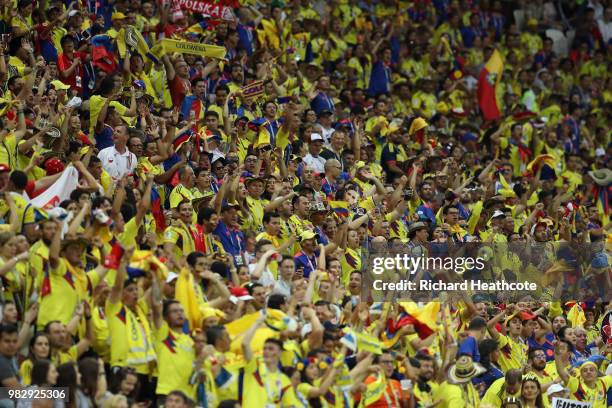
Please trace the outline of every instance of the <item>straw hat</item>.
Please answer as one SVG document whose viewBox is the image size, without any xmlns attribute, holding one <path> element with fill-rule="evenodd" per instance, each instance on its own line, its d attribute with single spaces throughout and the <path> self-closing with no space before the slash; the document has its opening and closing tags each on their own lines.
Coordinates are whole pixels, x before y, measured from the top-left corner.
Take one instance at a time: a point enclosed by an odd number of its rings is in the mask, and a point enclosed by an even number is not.
<svg viewBox="0 0 612 408">
<path fill-rule="evenodd" d="M 472 378 L 486 372 L 486 369 L 479 364 L 474 362 L 471 356 L 465 355 L 461 355 L 457 360 L 455 364 L 451 366 L 448 372 L 448 377 L 450 381 L 455 384 L 461 384 L 469 382 Z"/>
</svg>

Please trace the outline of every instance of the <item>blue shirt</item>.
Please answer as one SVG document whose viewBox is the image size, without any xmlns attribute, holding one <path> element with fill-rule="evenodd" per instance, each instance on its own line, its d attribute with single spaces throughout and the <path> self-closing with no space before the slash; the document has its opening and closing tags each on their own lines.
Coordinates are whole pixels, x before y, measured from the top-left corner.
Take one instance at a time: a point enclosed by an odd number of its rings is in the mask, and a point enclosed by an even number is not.
<svg viewBox="0 0 612 408">
<path fill-rule="evenodd" d="M 245 241 L 243 233 L 239 229 L 235 228 L 230 229 L 223 221 L 219 221 L 217 226 L 214 231 L 214 233 L 219 239 L 225 251 L 233 256 L 235 261 L 237 256 L 240 256 L 242 252 L 245 248 Z"/>
<path fill-rule="evenodd" d="M 319 92 L 316 97 L 312 100 L 310 104 L 312 108 L 316 113 L 318 117 L 322 111 L 328 110 L 334 113 L 334 105 L 330 97 L 323 92 Z"/>
<path fill-rule="evenodd" d="M 101 150 L 114 145 L 112 140 L 113 132 L 113 128 L 107 125 L 104 125 L 104 129 L 99 133 L 95 133 L 94 136 L 96 143 L 96 149 Z"/>
<path fill-rule="evenodd" d="M 480 356 L 478 347 L 478 343 L 474 337 L 468 336 L 460 345 L 457 355 L 467 355 L 471 356 L 474 362 L 480 362 Z"/>
<path fill-rule="evenodd" d="M 303 274 L 304 278 L 308 278 L 311 273 L 316 269 L 317 263 L 317 259 L 318 253 L 316 252 L 310 259 L 303 251 L 299 251 L 294 257 L 295 269 L 303 268 Z"/>
</svg>

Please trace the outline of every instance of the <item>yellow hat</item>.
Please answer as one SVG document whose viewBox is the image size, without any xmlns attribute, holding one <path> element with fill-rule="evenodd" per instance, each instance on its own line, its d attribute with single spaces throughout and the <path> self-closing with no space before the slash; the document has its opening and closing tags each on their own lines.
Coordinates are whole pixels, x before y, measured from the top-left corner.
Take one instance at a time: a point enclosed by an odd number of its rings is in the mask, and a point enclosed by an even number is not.
<svg viewBox="0 0 612 408">
<path fill-rule="evenodd" d="M 393 120 L 389 125 L 387 129 L 387 135 L 397 131 L 401 129 L 402 122 L 399 120 Z"/>
<path fill-rule="evenodd" d="M 419 117 L 416 117 L 411 124 L 409 131 L 409 135 L 413 135 L 414 134 L 418 131 L 428 126 L 428 123 L 423 118 Z"/>
<path fill-rule="evenodd" d="M 443 101 L 439 102 L 438 102 L 436 106 L 436 112 L 442 114 L 447 114 L 449 111 L 449 107 L 447 103 Z"/>
<path fill-rule="evenodd" d="M 68 85 L 58 80 L 52 80 L 50 84 L 57 90 L 65 90 L 70 89 L 70 85 Z"/>
<path fill-rule="evenodd" d="M 319 235 L 314 232 L 309 230 L 304 230 L 299 236 L 299 242 L 301 242 L 305 240 L 316 239 L 318 239 Z"/>
<path fill-rule="evenodd" d="M 529 26 L 533 26 L 533 25 L 537 26 L 538 24 L 538 20 L 534 18 L 532 18 L 528 20 L 527 25 Z"/>
<path fill-rule="evenodd" d="M 125 19 L 127 18 L 125 14 L 121 12 L 116 12 L 112 13 L 112 20 L 120 20 Z"/>
<path fill-rule="evenodd" d="M 224 312 L 218 309 L 214 308 L 207 307 L 203 307 L 201 310 L 202 314 L 201 315 L 202 319 L 206 319 L 212 317 L 220 318 L 224 318 L 225 316 Z"/>
</svg>

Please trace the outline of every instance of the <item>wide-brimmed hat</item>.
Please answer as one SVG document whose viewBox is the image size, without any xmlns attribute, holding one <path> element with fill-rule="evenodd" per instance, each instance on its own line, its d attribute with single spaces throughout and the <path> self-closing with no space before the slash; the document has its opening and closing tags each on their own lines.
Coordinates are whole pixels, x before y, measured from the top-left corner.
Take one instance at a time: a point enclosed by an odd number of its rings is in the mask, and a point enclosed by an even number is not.
<svg viewBox="0 0 612 408">
<path fill-rule="evenodd" d="M 606 169 L 593 170 L 588 172 L 588 175 L 593 179 L 595 183 L 601 186 L 607 187 L 612 181 L 612 170 L 605 168 Z"/>
<path fill-rule="evenodd" d="M 413 222 L 409 227 L 409 234 L 411 234 L 416 231 L 424 229 L 428 229 L 428 225 L 425 222 L 421 221 L 416 221 L 418 222 Z"/>
<path fill-rule="evenodd" d="M 456 384 L 460 384 L 469 382 L 472 378 L 486 372 L 485 368 L 479 364 L 474 362 L 471 356 L 465 355 L 461 355 L 457 360 L 455 364 L 451 366 L 448 372 L 448 378 L 450 382 Z"/>
</svg>

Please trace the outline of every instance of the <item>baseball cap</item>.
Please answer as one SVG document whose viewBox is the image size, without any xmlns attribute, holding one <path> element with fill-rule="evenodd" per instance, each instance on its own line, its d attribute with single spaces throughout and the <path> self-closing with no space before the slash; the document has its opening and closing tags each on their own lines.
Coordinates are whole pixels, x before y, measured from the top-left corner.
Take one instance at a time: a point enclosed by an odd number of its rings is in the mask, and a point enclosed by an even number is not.
<svg viewBox="0 0 612 408">
<path fill-rule="evenodd" d="M 323 141 L 323 136 L 317 133 L 312 133 L 310 137 L 310 141 L 311 143 L 317 141 Z"/>
<path fill-rule="evenodd" d="M 113 12 L 111 18 L 113 20 L 119 20 L 126 19 L 126 15 L 124 13 L 120 12 Z"/>
<path fill-rule="evenodd" d="M 299 242 L 301 242 L 305 240 L 314 239 L 318 239 L 318 234 L 317 234 L 312 231 L 306 230 L 301 233 L 299 237 Z"/>
<path fill-rule="evenodd" d="M 230 289 L 230 291 L 231 295 L 229 299 L 232 303 L 237 304 L 239 300 L 244 300 L 242 301 L 250 300 L 254 299 L 249 293 L 247 289 L 243 287 L 234 287 Z"/>
<path fill-rule="evenodd" d="M 503 211 L 499 210 L 495 210 L 491 218 L 492 219 L 503 217 L 505 217 L 505 213 Z"/>
<path fill-rule="evenodd" d="M 52 80 L 50 84 L 57 90 L 65 90 L 70 89 L 70 85 L 68 85 L 58 80 Z"/>
<path fill-rule="evenodd" d="M 564 392 L 567 390 L 560 384 L 556 383 L 554 384 L 553 384 L 548 388 L 546 392 L 548 396 L 550 396 L 555 393 L 560 392 Z"/>
<path fill-rule="evenodd" d="M 179 275 L 177 273 L 173 272 L 169 272 L 167 277 L 165 281 L 166 283 L 170 283 L 178 278 Z"/>
</svg>

